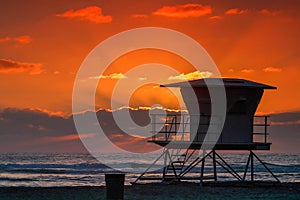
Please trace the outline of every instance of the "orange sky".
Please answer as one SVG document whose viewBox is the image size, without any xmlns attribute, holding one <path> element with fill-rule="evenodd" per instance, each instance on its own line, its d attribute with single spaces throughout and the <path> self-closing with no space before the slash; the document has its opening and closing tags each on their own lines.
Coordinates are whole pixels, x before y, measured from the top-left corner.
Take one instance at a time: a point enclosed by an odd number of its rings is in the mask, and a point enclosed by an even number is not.
<svg viewBox="0 0 300 200">
<path fill-rule="evenodd" d="M 229 1 L 179 1 L 174 0 L 146 1 L 133 0 L 93 1 L 66 0 L 62 1 L 44 1 L 0 1 L 0 76 L 1 80 L 0 95 L 0 108 L 12 107 L 19 108 L 37 108 L 54 112 L 71 113 L 72 93 L 74 79 L 82 61 L 95 46 L 107 38 L 125 30 L 139 27 L 152 26 L 170 28 L 181 32 L 191 37 L 200 43 L 209 53 L 217 65 L 223 77 L 233 77 L 249 79 L 278 87 L 277 91 L 266 91 L 258 111 L 268 113 L 300 110 L 299 76 L 300 72 L 300 40 L 299 36 L 300 28 L 300 18 L 298 1 L 288 1 L 260 0 L 243 2 Z M 123 75 L 132 66 L 149 62 L 156 62 L 170 66 L 185 74 L 193 72 L 193 68 L 189 64 L 173 55 L 166 52 L 154 51 L 133 52 L 116 60 L 105 73 L 106 78 L 101 80 L 105 87 L 99 87 L 96 102 L 98 107 L 109 108 L 108 100 L 113 84 L 120 80 L 117 75 Z M 152 99 L 153 104 L 158 100 L 158 93 L 148 94 L 145 100 Z M 152 102 L 143 101 L 138 96 L 136 101 L 132 105 L 148 104 Z M 157 69 L 154 73 L 160 73 Z"/>
</svg>

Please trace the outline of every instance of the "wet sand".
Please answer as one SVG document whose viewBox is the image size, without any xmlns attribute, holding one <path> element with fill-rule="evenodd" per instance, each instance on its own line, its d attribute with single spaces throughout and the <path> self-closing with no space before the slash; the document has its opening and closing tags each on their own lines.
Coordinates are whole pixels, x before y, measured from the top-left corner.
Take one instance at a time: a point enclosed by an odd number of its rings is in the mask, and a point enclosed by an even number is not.
<svg viewBox="0 0 300 200">
<path fill-rule="evenodd" d="M 175 184 L 149 184 L 141 185 L 125 186 L 124 199 L 132 200 L 137 199 L 204 199 L 263 199 L 300 199 L 300 183 L 285 183 L 280 185 L 276 184 L 235 184 L 225 183 L 209 185 L 211 184 L 201 186 L 195 183 L 179 183 Z M 86 186 L 82 187 L 7 187 L 0 188 L 0 200 L 14 200 L 12 199 L 20 200 L 50 200 L 62 199 L 66 200 L 70 199 L 75 200 L 79 199 L 86 200 L 95 200 L 106 199 L 106 188 L 103 186 L 95 187 L 97 186 Z"/>
</svg>

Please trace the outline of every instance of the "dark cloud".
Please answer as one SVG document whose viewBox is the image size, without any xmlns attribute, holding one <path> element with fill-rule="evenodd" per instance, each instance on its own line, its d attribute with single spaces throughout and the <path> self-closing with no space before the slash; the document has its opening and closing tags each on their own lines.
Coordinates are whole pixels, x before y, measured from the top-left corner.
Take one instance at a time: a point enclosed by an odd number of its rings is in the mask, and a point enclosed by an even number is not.
<svg viewBox="0 0 300 200">
<path fill-rule="evenodd" d="M 85 151 L 77 133 L 73 120 L 73 116 L 65 117 L 50 114 L 38 110 L 22 109 L 8 108 L 1 111 L 0 116 L 0 152 L 11 151 L 47 151 L 51 152 L 56 151 L 73 151 L 80 152 Z M 142 152 L 157 148 L 152 146 L 154 145 L 147 142 L 147 140 L 129 135 L 123 132 L 115 123 L 111 112 L 101 110 L 96 113 L 101 127 L 109 139 L 116 145 L 125 150 L 137 152 Z M 134 111 L 130 112 L 138 124 L 144 125 L 149 123 L 148 111 Z M 97 133 L 97 125 L 88 122 L 85 128 L 87 137 L 93 137 L 93 133 Z M 77 114 L 83 119 L 87 119 L 89 115 L 95 114 L 91 112 L 84 112 L 86 113 Z M 125 111 L 126 110 L 116 111 L 121 113 Z"/>
<path fill-rule="evenodd" d="M 270 134 L 268 137 L 272 143 L 271 150 L 274 152 L 288 152 L 299 153 L 300 151 L 299 145 L 300 143 L 300 124 L 287 124 L 285 125 L 271 125 L 270 130 L 269 129 Z"/>
<path fill-rule="evenodd" d="M 20 62 L 7 59 L 0 59 L 0 73 L 14 73 L 27 72 L 32 75 L 39 74 L 40 74 L 44 71 L 42 68 L 42 64 L 38 63 L 34 63 Z"/>
<path fill-rule="evenodd" d="M 271 116 L 271 120 L 273 124 L 274 125 L 279 124 L 283 125 L 287 124 L 296 123 L 298 122 L 300 125 L 300 111 L 295 111 L 297 112 L 288 112 L 272 114 Z"/>
<path fill-rule="evenodd" d="M 41 134 L 41 133 L 45 136 L 52 135 L 50 136 L 57 135 L 64 135 L 72 133 L 76 133 L 76 132 L 72 118 L 64 118 L 60 116 L 50 115 L 45 112 L 40 111 L 36 110 L 25 109 L 21 110 L 12 108 L 8 108 L 3 110 L 0 115 L 1 120 L 0 122 L 1 126 L 0 133 L 1 135 L 6 134 L 14 135 L 31 133 L 29 134 Z"/>
<path fill-rule="evenodd" d="M 270 131 L 269 129 L 270 134 L 269 138 L 272 143 L 272 150 L 276 152 L 300 152 L 299 143 L 300 145 L 300 111 L 297 111 L 293 112 L 288 112 L 272 114 L 271 117 L 271 122 Z"/>
<path fill-rule="evenodd" d="M 76 152 L 86 152 L 78 136 L 74 125 L 73 116 L 66 117 L 55 115 L 45 112 L 36 110 L 7 108 L 0 112 L 0 152 Z M 269 130 L 270 134 L 268 138 L 272 143 L 271 150 L 274 152 L 299 152 L 300 134 L 299 132 L 300 128 L 300 112 L 288 112 L 284 113 L 272 114 L 271 118 L 272 124 Z M 115 123 L 111 112 L 100 110 L 97 115 L 100 125 L 109 139 L 117 146 L 125 150 L 133 152 L 142 152 L 155 150 L 159 147 L 149 143 L 148 144 L 147 140 L 139 137 L 134 137 L 123 132 Z M 129 112 L 133 120 L 140 126 L 144 126 L 150 123 L 149 110 L 130 110 Z M 86 130 L 87 132 L 86 137 L 93 137 L 93 133 L 97 130 L 96 124 L 87 124 Z M 83 119 L 92 114 L 92 112 L 87 112 L 79 114 Z M 124 109 L 116 111 L 121 116 L 128 110 Z"/>
<path fill-rule="evenodd" d="M 8 152 L 52 152 L 66 151 L 71 152 L 81 152 L 86 151 L 79 140 L 70 140 L 58 141 L 54 142 L 52 138 L 58 138 L 62 136 L 66 136 L 76 134 L 75 128 L 73 122 L 72 118 L 65 118 L 58 116 L 50 115 L 44 112 L 35 110 L 23 109 L 22 110 L 18 109 L 9 108 L 1 111 L 0 116 L 0 151 L 3 152 L 9 151 Z"/>
</svg>

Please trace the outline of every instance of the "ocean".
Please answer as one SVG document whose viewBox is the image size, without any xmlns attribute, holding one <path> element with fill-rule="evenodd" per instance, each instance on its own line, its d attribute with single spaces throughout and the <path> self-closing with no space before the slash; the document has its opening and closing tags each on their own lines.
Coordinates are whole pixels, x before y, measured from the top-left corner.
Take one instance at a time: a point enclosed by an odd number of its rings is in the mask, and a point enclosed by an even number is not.
<svg viewBox="0 0 300 200">
<path fill-rule="evenodd" d="M 134 181 L 153 161 L 153 160 L 160 155 L 156 153 L 150 156 L 134 156 L 123 154 L 107 153 L 102 155 L 102 159 L 105 158 L 105 162 L 100 162 L 89 154 L 61 153 L 0 153 L 0 187 L 32 187 L 75 186 L 96 186 L 105 185 L 105 173 L 114 173 L 126 170 L 126 175 L 125 184 L 129 185 L 131 181 Z M 256 153 L 267 166 L 278 178 L 282 182 L 300 182 L 300 154 L 268 153 Z M 242 153 L 219 153 L 242 177 L 249 154 Z M 255 180 L 274 180 L 266 170 L 259 162 L 255 162 Z M 222 181 L 231 180 L 235 180 L 232 176 L 225 171 L 221 166 L 217 165 L 218 176 L 218 180 Z M 199 176 L 201 167 L 197 165 L 190 173 L 191 176 Z M 206 173 L 212 174 L 212 163 L 207 162 Z M 160 176 L 162 170 L 155 170 L 151 175 Z"/>
</svg>

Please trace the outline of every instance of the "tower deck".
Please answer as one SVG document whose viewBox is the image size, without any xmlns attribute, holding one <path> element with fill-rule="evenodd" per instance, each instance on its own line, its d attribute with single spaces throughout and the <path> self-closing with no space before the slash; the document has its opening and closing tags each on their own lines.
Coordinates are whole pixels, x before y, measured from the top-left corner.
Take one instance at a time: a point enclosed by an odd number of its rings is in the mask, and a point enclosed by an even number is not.
<svg viewBox="0 0 300 200">
<path fill-rule="evenodd" d="M 223 144 L 218 144 L 218 143 L 214 145 L 213 150 L 270 150 L 271 143 L 257 142 L 253 142 L 255 143 L 246 143 L 248 144 L 242 143 L 235 143 L 227 144 L 221 143 Z M 201 146 L 203 150 L 205 146 L 202 147 L 203 143 L 201 142 L 192 142 L 192 143 L 188 141 L 171 141 L 173 142 L 168 141 L 152 140 L 151 139 L 147 142 L 151 142 L 154 143 L 163 147 L 167 147 L 166 146 L 170 149 L 178 149 L 182 148 L 189 149 L 201 149 Z"/>
<path fill-rule="evenodd" d="M 152 137 L 147 141 L 170 149 L 194 149 L 227 150 L 270 150 L 271 143 L 267 141 L 268 132 L 268 128 L 270 125 L 269 116 L 255 116 L 252 121 L 252 126 L 251 137 L 249 142 L 224 142 L 223 137 L 223 131 L 219 136 L 219 138 L 216 143 L 204 143 L 202 139 L 201 141 L 197 140 L 191 141 L 191 135 L 189 127 L 191 126 L 189 120 L 189 115 L 181 115 L 175 114 L 169 115 L 162 120 L 162 116 L 153 113 L 152 118 Z M 199 126 L 206 126 L 209 124 L 209 120 L 204 120 L 204 123 L 200 123 Z M 160 121 L 156 120 L 159 119 Z"/>
</svg>

